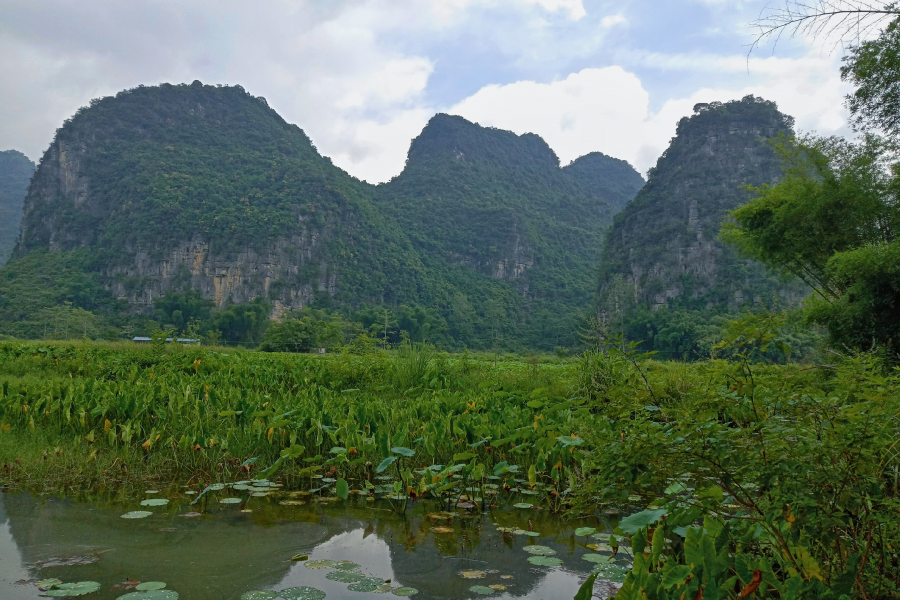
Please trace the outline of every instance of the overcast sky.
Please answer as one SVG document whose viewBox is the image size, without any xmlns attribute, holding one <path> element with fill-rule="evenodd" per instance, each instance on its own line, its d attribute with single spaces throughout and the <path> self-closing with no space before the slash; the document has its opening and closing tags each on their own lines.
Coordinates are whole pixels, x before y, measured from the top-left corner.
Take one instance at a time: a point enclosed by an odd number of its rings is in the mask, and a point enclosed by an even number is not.
<svg viewBox="0 0 900 600">
<path fill-rule="evenodd" d="M 763 0 L 268 0 L 256 2 L 221 0 L 1 0 L 0 5 L 0 149 L 18 149 L 37 161 L 61 123 L 89 100 L 141 84 L 178 83 L 240 84 L 308 133 L 320 151 L 355 176 L 374 183 L 388 180 L 401 171 L 410 142 L 435 112 L 450 112 L 485 125 L 542 135 L 565 163 L 595 149 L 630 162 L 643 173 L 653 165 L 673 134 L 678 118 L 690 114 L 694 103 L 738 99 L 750 93 L 777 101 L 783 111 L 796 117 L 799 128 L 824 134 L 848 133 L 842 99 L 848 90 L 839 77 L 840 53 L 798 39 L 746 55 L 754 31 L 747 25 L 769 1 Z"/>
</svg>

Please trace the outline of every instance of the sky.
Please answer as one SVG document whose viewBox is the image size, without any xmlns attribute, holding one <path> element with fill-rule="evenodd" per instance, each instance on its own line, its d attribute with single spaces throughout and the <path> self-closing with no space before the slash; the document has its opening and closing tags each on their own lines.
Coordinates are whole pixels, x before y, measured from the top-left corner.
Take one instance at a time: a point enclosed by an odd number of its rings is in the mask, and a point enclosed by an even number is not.
<svg viewBox="0 0 900 600">
<path fill-rule="evenodd" d="M 839 78 L 841 51 L 800 37 L 748 52 L 755 31 L 749 26 L 769 0 L 268 0 L 261 2 L 222 0 L 3 0 L 0 4 L 0 150 L 18 149 L 37 162 L 63 121 L 91 100 L 142 84 L 174 83 L 239 84 L 306 131 L 320 152 L 354 176 L 376 184 L 401 173 L 411 141 L 437 112 L 456 114 L 483 125 L 543 136 L 564 164 L 595 150 L 627 161 L 644 174 L 666 148 L 680 118 L 690 115 L 697 102 L 725 101 L 753 94 L 777 102 L 781 110 L 795 117 L 800 131 L 850 136 L 843 99 L 850 89 Z"/>
</svg>

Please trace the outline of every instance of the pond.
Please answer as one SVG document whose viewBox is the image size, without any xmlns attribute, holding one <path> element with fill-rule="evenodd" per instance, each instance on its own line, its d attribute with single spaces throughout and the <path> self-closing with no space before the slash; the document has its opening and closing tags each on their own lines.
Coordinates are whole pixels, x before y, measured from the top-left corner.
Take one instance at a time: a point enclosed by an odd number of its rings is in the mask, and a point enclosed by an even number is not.
<svg viewBox="0 0 900 600">
<path fill-rule="evenodd" d="M 574 535 L 577 528 L 596 528 L 600 533 L 609 525 L 598 519 L 572 521 L 539 509 L 456 509 L 451 514 L 425 501 L 409 502 L 404 512 L 393 503 L 352 496 L 346 501 L 271 488 L 265 496 L 231 489 L 211 490 L 198 499 L 199 493 L 179 486 L 124 499 L 122 493 L 77 493 L 70 497 L 13 492 L 0 495 L 0 597 L 9 600 L 29 600 L 44 597 L 39 581 L 54 595 L 52 578 L 64 583 L 97 582 L 101 588 L 85 583 L 86 600 L 113 600 L 129 593 L 125 600 L 270 600 L 276 597 L 291 600 L 319 598 L 340 599 L 390 598 L 412 594 L 419 600 L 484 598 L 544 600 L 573 598 L 601 555 L 609 555 L 602 533 Z M 615 585 L 599 579 L 593 593 L 601 599 L 615 593 Z M 612 580 L 623 573 L 627 563 L 602 560 Z M 163 586 L 162 591 L 134 592 Z"/>
</svg>

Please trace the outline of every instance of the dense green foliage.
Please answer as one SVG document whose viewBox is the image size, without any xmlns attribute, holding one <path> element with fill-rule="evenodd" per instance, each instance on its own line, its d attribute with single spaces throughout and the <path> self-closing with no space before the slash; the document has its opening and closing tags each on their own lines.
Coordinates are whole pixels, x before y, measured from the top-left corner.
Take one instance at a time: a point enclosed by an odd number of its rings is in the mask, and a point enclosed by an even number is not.
<svg viewBox="0 0 900 600">
<path fill-rule="evenodd" d="M 851 112 L 853 125 L 864 130 L 880 130 L 894 137 L 900 136 L 900 19 L 894 19 L 878 37 L 851 48 L 848 56 L 844 58 L 845 64 L 841 70 L 842 79 L 851 83 L 857 89 L 847 97 L 847 104 Z"/>
<path fill-rule="evenodd" d="M 784 158 L 784 176 L 778 184 L 753 189 L 757 198 L 732 212 L 734 221 L 723 231 L 723 237 L 735 244 L 746 254 L 783 273 L 801 278 L 818 293 L 808 304 L 810 318 L 828 329 L 831 344 L 840 347 L 869 348 L 872 344 L 897 346 L 900 290 L 900 255 L 896 231 L 899 220 L 897 164 L 891 147 L 878 138 L 869 137 L 857 145 L 838 139 L 808 138 L 780 143 L 777 148 Z"/>
<path fill-rule="evenodd" d="M 615 323 L 617 332 L 625 332 L 635 340 L 647 342 L 649 348 L 669 352 L 696 354 L 696 350 L 675 347 L 655 335 L 640 334 L 651 312 L 666 306 L 672 314 L 688 314 L 711 323 L 719 315 L 735 314 L 749 308 L 771 307 L 785 308 L 808 293 L 798 285 L 782 281 L 758 263 L 741 258 L 735 250 L 717 239 L 720 227 L 730 211 L 751 198 L 744 186 L 769 184 L 780 176 L 780 158 L 765 139 L 792 132 L 793 120 L 779 112 L 775 104 L 749 95 L 740 101 L 696 105 L 694 115 L 679 122 L 676 136 L 649 175 L 647 184 L 618 216 L 606 241 L 600 276 L 601 313 L 608 322 Z"/>
<path fill-rule="evenodd" d="M 0 267 L 4 264 L 11 254 L 18 234 L 27 187 L 34 173 L 35 165 L 23 154 L 14 150 L 0 151 Z"/>
<path fill-rule="evenodd" d="M 406 345 L 400 352 L 315 356 L 131 345 L 8 343 L 0 345 L 0 461 L 12 462 L 33 439 L 52 450 L 15 464 L 12 477 L 25 478 L 79 455 L 78 477 L 87 482 L 123 481 L 122 461 L 140 477 L 183 480 L 195 473 L 208 483 L 245 479 L 248 473 L 280 480 L 287 486 L 307 485 L 313 475 L 327 472 L 331 482 L 342 478 L 357 493 L 393 498 L 398 511 L 412 494 L 453 503 L 468 487 L 497 505 L 521 502 L 559 511 L 633 506 L 637 498 L 649 509 L 621 520 L 604 551 L 596 570 L 599 579 L 625 581 L 618 598 L 674 598 L 735 598 L 757 579 L 759 598 L 890 598 L 898 592 L 896 547 L 900 540 L 900 454 L 896 453 L 900 381 L 875 355 L 844 356 L 818 368 L 754 364 L 746 358 L 774 343 L 769 322 L 738 325 L 740 332 L 724 342 L 734 358 L 689 364 L 653 362 L 630 352 L 589 352 L 569 363 L 488 362 L 437 354 L 422 346 Z M 614 560 L 634 554 L 628 575 Z M 325 480 L 316 485 L 317 493 L 336 494 Z"/>
</svg>

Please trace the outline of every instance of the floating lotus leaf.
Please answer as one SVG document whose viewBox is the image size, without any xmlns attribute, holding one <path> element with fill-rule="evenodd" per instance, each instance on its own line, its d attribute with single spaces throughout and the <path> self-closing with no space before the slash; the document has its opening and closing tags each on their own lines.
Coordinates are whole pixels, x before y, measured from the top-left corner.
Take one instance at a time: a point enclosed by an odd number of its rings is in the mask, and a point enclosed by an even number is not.
<svg viewBox="0 0 900 600">
<path fill-rule="evenodd" d="M 312 569 L 333 568 L 337 565 L 337 561 L 327 560 L 315 560 L 306 562 L 305 566 Z"/>
<path fill-rule="evenodd" d="M 191 490 L 184 493 L 187 495 L 195 495 L 198 493 L 195 491 Z"/>
<path fill-rule="evenodd" d="M 220 503 L 225 504 L 239 504 L 242 502 L 241 498 L 233 497 L 228 497 L 220 500 Z"/>
<path fill-rule="evenodd" d="M 539 492 L 531 490 L 521 490 L 521 493 L 524 495 L 529 495 L 534 496 L 539 494 Z"/>
<path fill-rule="evenodd" d="M 279 597 L 285 600 L 321 600 L 326 597 L 326 593 L 318 589 L 305 586 L 286 588 L 277 593 Z"/>
<path fill-rule="evenodd" d="M 586 561 L 598 564 L 605 563 L 609 563 L 614 562 L 614 558 L 613 560 L 612 557 L 599 554 L 584 554 L 581 558 Z"/>
<path fill-rule="evenodd" d="M 531 537 L 539 537 L 540 533 L 539 532 L 531 531 L 518 531 L 517 534 L 519 534 Z"/>
<path fill-rule="evenodd" d="M 545 556 L 532 556 L 528 558 L 528 562 L 534 565 L 550 567 L 562 565 L 562 560 L 553 557 Z"/>
<path fill-rule="evenodd" d="M 280 505 L 287 506 L 294 506 L 305 505 L 307 501 L 299 500 L 284 500 L 279 503 Z"/>
<path fill-rule="evenodd" d="M 386 593 L 392 591 L 392 585 L 389 583 L 384 583 L 376 588 L 374 591 L 376 593 Z"/>
<path fill-rule="evenodd" d="M 484 595 L 488 595 L 494 593 L 494 590 L 489 587 L 477 585 L 469 588 L 469 591 L 478 594 Z"/>
<path fill-rule="evenodd" d="M 590 527 L 582 527 L 575 530 L 575 536 L 587 536 L 592 534 L 596 532 L 596 528 Z"/>
<path fill-rule="evenodd" d="M 273 600 L 278 597 L 279 593 L 274 591 L 268 590 L 261 591 L 254 591 L 246 592 L 241 596 L 241 600 Z"/>
<path fill-rule="evenodd" d="M 544 556 L 551 556 L 557 554 L 557 551 L 549 547 L 540 545 L 528 545 L 523 548 L 523 550 L 533 555 Z"/>
<path fill-rule="evenodd" d="M 353 583 L 348 586 L 348 590 L 356 592 L 363 592 L 368 593 L 375 592 L 382 583 L 378 583 L 378 584 L 366 581 L 362 581 Z"/>
<path fill-rule="evenodd" d="M 172 590 L 164 590 L 156 590 L 133 592 L 118 597 L 117 600 L 178 600 L 179 594 Z"/>
<path fill-rule="evenodd" d="M 55 578 L 47 578 L 49 579 L 44 579 L 36 582 L 35 585 L 40 588 L 47 589 L 53 587 L 54 585 L 58 585 L 63 583 L 61 579 Z"/>
<path fill-rule="evenodd" d="M 254 492 L 249 495 L 252 497 L 266 497 L 268 494 L 268 492 Z"/>
<path fill-rule="evenodd" d="M 606 542 L 608 542 L 610 538 L 610 534 L 608 533 L 599 532 L 591 535 L 594 539 L 600 540 Z"/>
<path fill-rule="evenodd" d="M 187 518 L 194 518 L 202 516 L 202 513 L 198 512 L 188 512 L 181 515 L 180 516 Z"/>
<path fill-rule="evenodd" d="M 47 591 L 46 595 L 52 597 L 71 597 L 84 595 L 98 591 L 101 587 L 100 583 L 92 581 L 84 581 L 75 583 L 63 583 L 57 584 Z"/>
<path fill-rule="evenodd" d="M 291 561 L 307 561 L 309 557 L 308 558 L 308 554 L 297 554 L 291 558 Z"/>
<path fill-rule="evenodd" d="M 514 579 L 514 576 L 512 575 L 504 574 L 506 575 L 501 575 L 500 578 L 505 580 Z"/>
<path fill-rule="evenodd" d="M 496 591 L 505 591 L 507 588 L 507 586 L 503 584 L 492 584 L 488 586 L 488 587 Z"/>
<path fill-rule="evenodd" d="M 157 498 L 155 499 L 147 499 L 140 502 L 141 506 L 161 506 L 165 505 L 169 503 L 169 499 L 161 499 Z"/>
<path fill-rule="evenodd" d="M 591 572 L 597 574 L 598 578 L 613 582 L 614 583 L 624 583 L 626 577 L 630 569 L 619 565 L 611 564 L 598 564 Z"/>
<path fill-rule="evenodd" d="M 450 527 L 438 526 L 430 528 L 432 532 L 440 534 L 444 534 L 453 533 L 454 529 Z"/>
<path fill-rule="evenodd" d="M 533 505 L 529 503 L 523 503 L 517 503 L 512 506 L 515 508 L 524 509 L 528 509 L 533 508 Z"/>
<path fill-rule="evenodd" d="M 150 495 L 151 494 L 157 494 L 160 492 L 157 490 L 146 490 L 145 493 L 146 494 Z"/>
<path fill-rule="evenodd" d="M 321 480 L 322 482 L 327 483 L 334 483 L 336 480 L 334 478 L 324 477 Z"/>
<path fill-rule="evenodd" d="M 467 579 L 480 579 L 485 578 L 486 572 L 482 570 L 465 570 L 458 572 L 460 576 Z"/>
<path fill-rule="evenodd" d="M 162 582 L 154 581 L 149 582 L 144 582 L 136 586 L 135 589 L 139 591 L 150 591 L 161 590 L 166 587 L 166 583 Z"/>
<path fill-rule="evenodd" d="M 148 511 L 132 511 L 121 515 L 121 518 L 130 519 L 138 519 L 148 517 L 153 515 L 153 513 Z"/>
<path fill-rule="evenodd" d="M 207 486 L 209 491 L 219 491 L 224 489 L 225 488 L 225 484 L 221 483 L 215 483 L 208 486 Z"/>
<path fill-rule="evenodd" d="M 407 597 L 412 596 L 418 593 L 417 589 L 409 587 L 401 587 L 393 590 L 393 594 L 399 596 L 403 597 Z"/>
<path fill-rule="evenodd" d="M 235 484 L 233 487 L 234 490 L 240 491 L 244 491 L 252 489 L 250 485 L 246 484 Z"/>
<path fill-rule="evenodd" d="M 251 509 L 246 509 L 246 508 L 239 511 L 242 513 L 251 513 L 254 511 Z"/>
<path fill-rule="evenodd" d="M 335 567 L 337 569 L 344 571 L 355 571 L 361 568 L 359 565 L 350 561 L 339 561 Z"/>
<path fill-rule="evenodd" d="M 326 576 L 327 579 L 344 583 L 354 583 L 362 581 L 366 579 L 365 575 L 350 571 L 334 570 L 336 571 L 329 572 Z"/>
<path fill-rule="evenodd" d="M 467 510 L 475 508 L 475 504 L 468 502 L 459 502 L 456 506 L 461 509 Z"/>
</svg>

